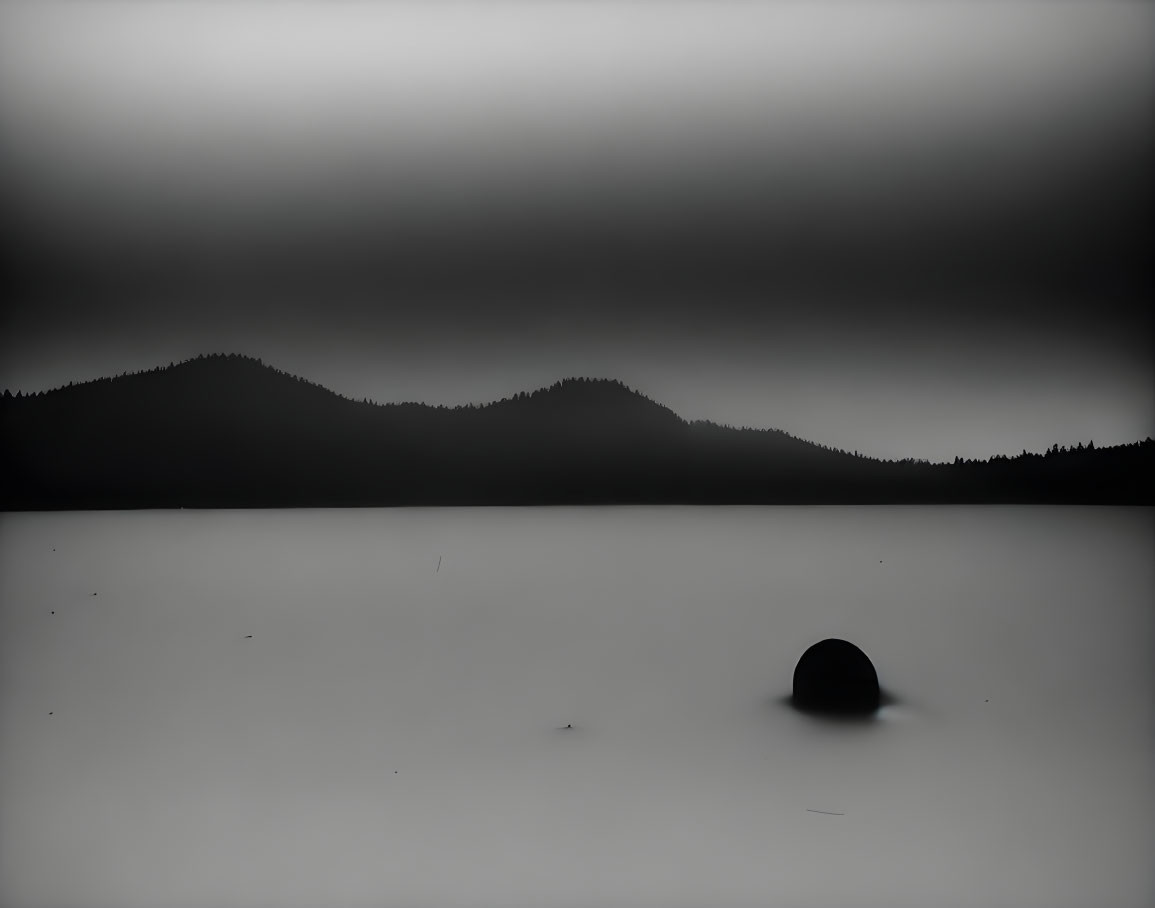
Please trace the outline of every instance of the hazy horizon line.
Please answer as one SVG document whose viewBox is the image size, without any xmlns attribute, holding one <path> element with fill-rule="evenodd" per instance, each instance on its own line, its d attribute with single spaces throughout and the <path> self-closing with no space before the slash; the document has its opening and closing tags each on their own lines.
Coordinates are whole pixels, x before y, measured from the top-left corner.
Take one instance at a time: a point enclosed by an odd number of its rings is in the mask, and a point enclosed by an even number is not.
<svg viewBox="0 0 1155 908">
<path fill-rule="evenodd" d="M 481 401 L 470 401 L 453 405 L 435 404 L 417 400 L 382 401 L 364 396 L 359 398 L 339 391 L 299 374 L 282 369 L 257 356 L 235 351 L 204 353 L 160 365 L 75 381 L 34 391 L 6 388 L 1 393 L 5 396 L 29 398 L 126 377 L 164 371 L 195 362 L 214 359 L 237 359 L 253 363 L 276 373 L 321 389 L 346 402 L 380 407 L 416 406 L 450 410 L 482 409 L 502 403 L 516 400 L 518 394 L 530 395 L 548 391 L 558 385 L 583 382 L 613 384 L 671 413 L 687 425 L 700 424 L 738 431 L 772 432 L 827 450 L 857 456 L 883 463 L 910 461 L 931 464 L 948 464 L 960 460 L 958 456 L 935 459 L 920 457 L 885 458 L 862 453 L 856 448 L 843 448 L 793 433 L 776 426 L 756 426 L 705 419 L 689 419 L 659 400 L 618 378 L 587 375 L 561 377 L 551 383 L 515 393 L 511 396 Z M 1049 445 L 1044 451 L 999 452 L 986 458 L 960 458 L 965 462 L 985 462 L 1001 457 L 1014 458 L 1023 454 L 1043 456 L 1053 447 Z M 1151 440 L 1149 435 L 1147 439 L 1137 438 L 1129 442 L 1100 445 L 1104 448 L 1119 447 Z M 1062 450 L 1075 450 L 1074 445 L 1056 445 Z"/>
</svg>

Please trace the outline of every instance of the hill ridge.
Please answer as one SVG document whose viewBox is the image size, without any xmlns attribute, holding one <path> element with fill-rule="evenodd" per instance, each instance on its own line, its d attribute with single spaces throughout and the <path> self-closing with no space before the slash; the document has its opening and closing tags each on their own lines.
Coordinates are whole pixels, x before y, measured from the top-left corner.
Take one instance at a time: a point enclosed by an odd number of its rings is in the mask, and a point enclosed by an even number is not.
<svg viewBox="0 0 1155 908">
<path fill-rule="evenodd" d="M 1107 448 L 1083 447 L 947 464 L 881 460 L 824 446 L 776 429 L 737 428 L 702 420 L 689 421 L 617 379 L 571 377 L 499 400 L 458 406 L 360 401 L 242 354 L 219 353 L 30 394 L 4 392 L 0 407 L 0 507 L 7 509 L 107 507 L 246 507 L 395 505 L 688 503 L 707 504 L 942 502 L 1071 502 L 1127 504 L 1151 502 L 1155 443 L 1148 441 Z"/>
<path fill-rule="evenodd" d="M 768 432 L 823 450 L 850 455 L 850 451 L 799 436 L 777 427 L 755 427 L 701 419 L 687 419 L 668 406 L 617 378 L 597 376 L 567 376 L 551 383 L 503 397 L 478 402 L 468 402 L 449 405 L 427 403 L 415 400 L 384 401 L 367 397 L 358 398 L 341 392 L 299 374 L 284 370 L 265 362 L 262 358 L 239 352 L 212 352 L 170 362 L 167 366 L 160 365 L 149 369 L 133 370 L 61 385 L 29 394 L 3 392 L 4 397 L 36 398 L 51 395 L 59 392 L 131 378 L 153 375 L 200 363 L 233 363 L 254 366 L 310 387 L 316 388 L 344 401 L 381 408 L 422 407 L 448 411 L 481 410 L 553 393 L 582 389 L 621 390 L 637 399 L 666 411 L 685 424 L 746 432 Z M 868 458 L 884 463 L 881 458 Z"/>
<path fill-rule="evenodd" d="M 133 378 L 164 373 L 195 364 L 224 362 L 254 366 L 307 385 L 322 389 L 335 396 L 356 403 L 367 403 L 380 407 L 415 405 L 429 407 L 440 406 L 414 400 L 382 401 L 364 397 L 359 399 L 302 376 L 274 366 L 257 357 L 242 353 L 216 352 L 172 361 L 166 366 L 157 366 L 149 369 L 135 370 L 68 383 L 26 394 L 18 390 L 14 395 L 9 388 L 0 393 L 6 398 L 35 398 L 73 389 Z M 646 394 L 615 378 L 595 376 L 568 376 L 552 383 L 506 397 L 489 400 L 479 404 L 464 403 L 442 408 L 451 410 L 487 407 L 538 394 L 582 388 L 621 390 L 649 403 L 669 409 Z"/>
</svg>

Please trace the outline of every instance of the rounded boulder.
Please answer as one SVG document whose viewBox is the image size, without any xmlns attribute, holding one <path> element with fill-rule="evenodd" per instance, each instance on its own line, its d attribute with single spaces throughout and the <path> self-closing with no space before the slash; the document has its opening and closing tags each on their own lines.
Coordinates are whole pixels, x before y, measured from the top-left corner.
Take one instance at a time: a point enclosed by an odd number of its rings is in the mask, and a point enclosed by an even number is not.
<svg viewBox="0 0 1155 908">
<path fill-rule="evenodd" d="M 792 700 L 795 706 L 809 712 L 851 715 L 861 715 L 875 712 L 880 706 L 880 690 L 877 673 L 873 664 L 862 650 L 846 640 L 831 638 L 816 643 L 807 649 L 800 659 L 794 671 Z"/>
</svg>

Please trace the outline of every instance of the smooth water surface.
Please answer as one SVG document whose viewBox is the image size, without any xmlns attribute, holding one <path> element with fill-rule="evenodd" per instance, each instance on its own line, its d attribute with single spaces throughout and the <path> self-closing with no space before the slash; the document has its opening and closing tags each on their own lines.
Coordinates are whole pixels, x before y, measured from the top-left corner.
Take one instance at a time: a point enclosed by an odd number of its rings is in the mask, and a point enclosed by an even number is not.
<svg viewBox="0 0 1155 908">
<path fill-rule="evenodd" d="M 1147 906 L 1155 895 L 1155 518 L 1144 508 L 865 508 L 522 509 L 11 514 L 0 517 L 0 894 L 4 908 L 410 908 L 580 906 Z M 871 658 L 892 701 L 872 723 L 819 722 L 783 704 L 798 656 L 828 635 L 854 640 Z"/>
</svg>

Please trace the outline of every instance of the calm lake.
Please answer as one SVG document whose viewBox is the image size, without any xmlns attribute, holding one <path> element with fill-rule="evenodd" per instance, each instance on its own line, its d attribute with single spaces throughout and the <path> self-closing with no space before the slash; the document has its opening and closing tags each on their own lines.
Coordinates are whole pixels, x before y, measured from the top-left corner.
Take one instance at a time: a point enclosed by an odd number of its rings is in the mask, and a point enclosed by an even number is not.
<svg viewBox="0 0 1155 908">
<path fill-rule="evenodd" d="M 821 906 L 1149 906 L 1155 897 L 1155 520 L 1151 509 L 1041 508 L 683 508 L 16 513 L 0 516 L 0 901 L 5 908 L 549 908 Z M 810 644 L 831 635 L 855 641 L 871 658 L 892 701 L 873 722 L 830 723 L 797 713 L 784 703 L 797 659 Z"/>
</svg>

